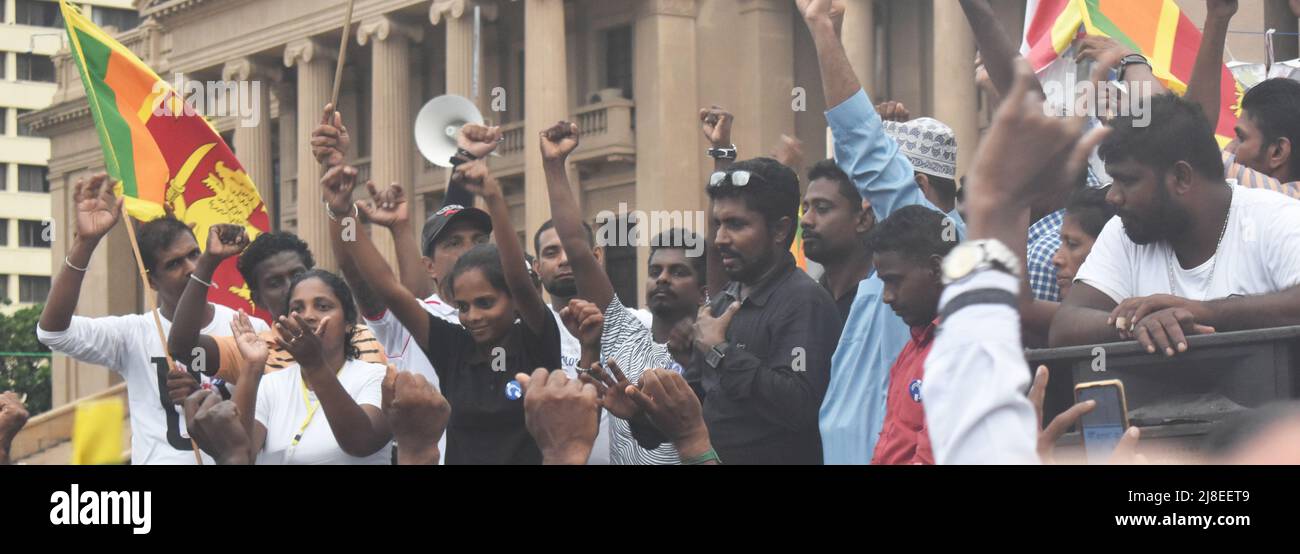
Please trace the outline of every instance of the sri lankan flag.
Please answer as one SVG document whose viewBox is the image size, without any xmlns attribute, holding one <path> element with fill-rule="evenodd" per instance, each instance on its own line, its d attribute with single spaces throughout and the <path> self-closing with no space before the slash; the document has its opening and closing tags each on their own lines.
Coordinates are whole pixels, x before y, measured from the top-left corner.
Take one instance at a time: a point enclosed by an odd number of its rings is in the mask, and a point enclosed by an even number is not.
<svg viewBox="0 0 1300 554">
<path fill-rule="evenodd" d="M 255 186 L 224 141 L 204 117 L 185 104 L 181 96 L 129 50 L 64 1 L 60 0 L 72 56 L 83 83 L 99 137 L 108 174 L 117 184 L 117 193 L 126 197 L 125 207 L 129 215 L 144 222 L 165 215 L 165 205 L 193 229 L 200 247 L 205 248 L 210 225 L 221 223 L 243 224 L 251 239 L 270 229 L 268 214 Z M 214 276 L 215 290 L 208 295 L 212 301 L 254 313 L 249 291 L 232 258 L 221 264 Z"/>
<path fill-rule="evenodd" d="M 1027 7 L 1024 40 L 1021 51 L 1040 75 L 1059 60 L 1072 65 L 1073 61 L 1067 54 L 1075 37 L 1083 33 L 1110 37 L 1147 57 L 1153 68 L 1153 72 L 1166 88 L 1180 95 L 1186 92 L 1202 36 L 1199 30 L 1172 0 L 1030 0 Z M 1240 110 L 1240 98 L 1244 91 L 1227 67 L 1222 67 L 1220 118 L 1215 132 L 1222 146 L 1235 136 L 1234 129 Z"/>
</svg>

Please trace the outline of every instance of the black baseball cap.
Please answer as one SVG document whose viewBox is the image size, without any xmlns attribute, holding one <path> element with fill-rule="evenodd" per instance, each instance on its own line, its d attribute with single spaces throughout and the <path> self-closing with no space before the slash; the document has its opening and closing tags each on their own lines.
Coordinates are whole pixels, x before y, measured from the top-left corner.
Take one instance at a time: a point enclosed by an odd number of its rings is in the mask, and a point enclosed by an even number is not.
<svg viewBox="0 0 1300 554">
<path fill-rule="evenodd" d="M 461 220 L 467 220 L 487 233 L 491 233 L 492 225 L 490 216 L 484 211 L 474 207 L 465 207 L 454 203 L 443 207 L 427 219 L 423 227 L 421 237 L 422 255 L 431 256 L 437 239 L 440 233 L 452 223 Z"/>
</svg>

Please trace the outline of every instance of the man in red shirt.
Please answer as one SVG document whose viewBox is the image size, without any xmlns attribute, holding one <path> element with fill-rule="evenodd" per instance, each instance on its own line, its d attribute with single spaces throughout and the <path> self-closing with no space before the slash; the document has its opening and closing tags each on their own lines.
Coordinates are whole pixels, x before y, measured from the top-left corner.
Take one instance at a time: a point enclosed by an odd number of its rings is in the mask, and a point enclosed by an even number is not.
<svg viewBox="0 0 1300 554">
<path fill-rule="evenodd" d="M 927 206 L 915 205 L 900 209 L 878 225 L 869 240 L 876 272 L 884 284 L 882 299 L 911 329 L 911 338 L 891 368 L 887 391 L 885 419 L 871 464 L 934 464 L 934 458 L 930 445 L 920 390 L 924 374 L 924 362 L 933 344 L 937 325 L 937 305 L 943 289 L 941 263 L 945 255 L 958 243 L 954 223 L 941 213 Z"/>
</svg>

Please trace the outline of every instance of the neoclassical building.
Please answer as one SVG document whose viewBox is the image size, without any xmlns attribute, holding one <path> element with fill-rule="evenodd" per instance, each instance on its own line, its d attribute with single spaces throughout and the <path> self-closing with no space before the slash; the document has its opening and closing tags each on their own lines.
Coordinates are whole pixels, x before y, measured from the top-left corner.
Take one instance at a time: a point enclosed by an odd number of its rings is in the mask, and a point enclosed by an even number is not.
<svg viewBox="0 0 1300 554">
<path fill-rule="evenodd" d="M 429 99 L 449 92 L 473 98 L 487 118 L 505 126 L 505 140 L 491 163 L 505 185 L 516 228 L 530 246 L 533 231 L 550 216 L 536 137 L 541 129 L 563 118 L 578 122 L 583 135 L 570 170 L 585 216 L 593 220 L 601 210 L 699 210 L 706 206 L 703 183 L 711 170 L 696 111 L 716 103 L 737 115 L 734 138 L 743 158 L 768 153 L 784 133 L 803 140 L 807 165 L 825 155 L 824 103 L 813 44 L 791 0 L 357 0 L 339 101 L 353 137 L 352 162 L 377 183 L 402 182 L 410 192 L 418 221 L 440 205 L 447 173 L 423 159 L 414 146 L 413 129 L 417 111 Z M 212 118 L 258 186 L 278 229 L 294 231 L 309 242 L 321 266 L 334 268 L 317 188 L 321 170 L 305 143 L 332 91 L 346 0 L 142 0 L 136 3 L 142 24 L 117 36 L 165 79 L 259 81 L 260 124 L 246 128 L 233 116 Z M 875 100 L 900 99 L 917 115 L 930 115 L 951 124 L 958 136 L 963 171 L 989 114 L 972 81 L 974 40 L 956 0 L 851 0 L 843 37 L 852 63 Z M 57 230 L 51 257 L 57 267 L 71 238 L 71 188 L 77 179 L 104 168 L 100 147 L 78 75 L 65 50 L 55 56 L 58 86 L 51 107 L 23 116 L 23 123 L 52 141 L 49 172 L 51 207 Z M 141 312 L 144 299 L 125 232 L 118 228 L 100 247 L 86 280 L 77 312 L 90 316 Z M 54 357 L 54 404 L 59 406 L 117 382 L 110 372 L 84 370 L 77 361 Z M 643 298 L 646 249 L 610 248 L 608 271 L 626 302 Z M 1265 7 L 1246 2 L 1234 25 L 1295 30 L 1295 18 L 1277 15 L 1287 0 L 1266 0 Z M 1007 30 L 1018 36 L 1024 16 L 1024 0 L 993 0 Z M 1182 0 L 1194 22 L 1203 17 L 1203 1 Z M 1241 58 L 1252 54 L 1251 46 L 1234 35 L 1232 49 Z M 480 64 L 474 68 L 475 6 L 478 10 Z"/>
</svg>

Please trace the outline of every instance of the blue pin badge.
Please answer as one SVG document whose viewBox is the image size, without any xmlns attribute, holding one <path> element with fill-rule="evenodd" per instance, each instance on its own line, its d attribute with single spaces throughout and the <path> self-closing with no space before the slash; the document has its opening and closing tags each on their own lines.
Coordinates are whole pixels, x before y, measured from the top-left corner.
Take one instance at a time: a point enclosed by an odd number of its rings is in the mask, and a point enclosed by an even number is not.
<svg viewBox="0 0 1300 554">
<path fill-rule="evenodd" d="M 921 403 L 921 391 L 922 379 L 914 379 L 909 385 L 909 392 L 914 402 Z"/>
<path fill-rule="evenodd" d="M 520 383 L 516 380 L 511 380 L 506 384 L 505 393 L 506 397 L 510 400 L 517 400 L 522 397 L 523 392 Z"/>
</svg>

